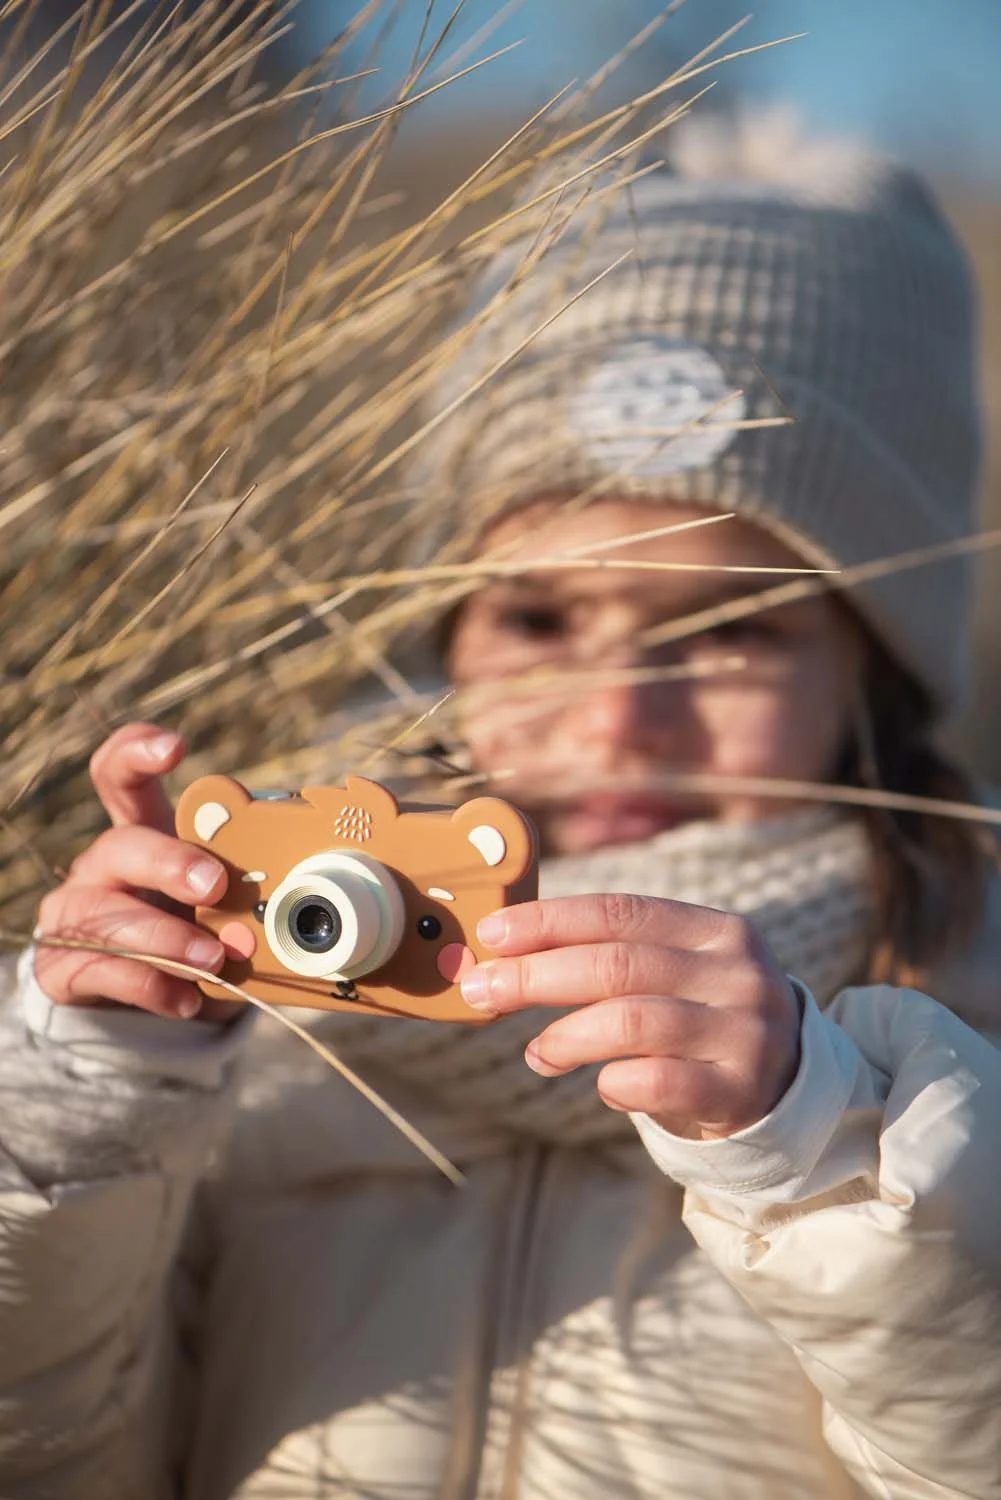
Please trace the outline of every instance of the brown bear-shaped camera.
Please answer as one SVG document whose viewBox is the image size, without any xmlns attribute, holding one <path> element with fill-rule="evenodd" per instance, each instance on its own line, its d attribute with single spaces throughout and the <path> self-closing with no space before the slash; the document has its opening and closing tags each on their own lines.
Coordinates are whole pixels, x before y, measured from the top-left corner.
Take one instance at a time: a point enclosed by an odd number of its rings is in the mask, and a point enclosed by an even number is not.
<svg viewBox="0 0 1001 1500">
<path fill-rule="evenodd" d="M 518 810 L 498 798 L 480 797 L 454 810 L 402 804 L 385 788 L 362 778 L 348 776 L 345 787 L 308 788 L 297 794 L 255 797 L 231 777 L 207 776 L 190 785 L 180 799 L 175 823 L 180 838 L 211 850 L 228 870 L 228 888 L 218 904 L 196 909 L 197 923 L 218 936 L 229 955 L 220 976 L 268 1003 L 477 1023 L 485 1019 L 464 1002 L 458 981 L 465 969 L 488 954 L 476 943 L 476 923 L 493 910 L 535 897 L 537 890 L 537 842 L 533 826 Z M 233 998 L 230 992 L 205 981 L 200 988 L 212 997 Z"/>
</svg>

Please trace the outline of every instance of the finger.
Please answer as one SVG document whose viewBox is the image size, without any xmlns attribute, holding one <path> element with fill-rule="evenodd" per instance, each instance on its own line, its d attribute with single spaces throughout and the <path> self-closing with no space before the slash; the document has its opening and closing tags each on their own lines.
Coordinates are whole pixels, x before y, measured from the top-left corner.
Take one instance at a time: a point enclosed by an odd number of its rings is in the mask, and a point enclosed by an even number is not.
<svg viewBox="0 0 1001 1500">
<path fill-rule="evenodd" d="M 124 959 L 87 954 L 78 956 L 82 961 L 68 976 L 57 1001 L 51 993 L 52 983 L 43 970 L 37 977 L 42 989 L 60 1005 L 93 1006 L 96 1002 L 112 1000 L 116 1003 L 170 1019 L 184 1020 L 193 1019 L 202 1010 L 203 998 L 194 983 L 157 969 L 152 965 Z"/>
<path fill-rule="evenodd" d="M 167 834 L 148 827 L 123 826 L 109 830 L 97 838 L 74 862 L 70 871 L 70 880 L 89 886 L 104 886 L 111 889 L 155 891 L 183 905 L 210 904 L 224 894 L 227 884 L 226 869 L 217 859 Z"/>
<path fill-rule="evenodd" d="M 597 1086 L 600 1096 L 610 1108 L 625 1112 L 646 1114 L 681 1136 L 690 1134 L 693 1128 L 727 1134 L 755 1122 L 753 1111 L 745 1118 L 747 1107 L 738 1096 L 731 1080 L 724 1070 L 713 1063 L 672 1058 L 636 1058 L 610 1062 L 598 1075 Z"/>
<path fill-rule="evenodd" d="M 181 1014 L 177 998 L 196 999 L 199 993 L 182 979 L 181 988 L 162 982 L 169 977 L 152 965 L 107 954 L 46 945 L 45 938 L 85 942 L 178 961 L 216 973 L 225 959 L 224 949 L 217 939 L 178 917 L 157 910 L 132 895 L 71 884 L 45 898 L 39 910 L 39 937 L 35 960 L 35 972 L 45 993 L 57 1004 L 89 1003 L 102 998 L 162 1013 Z"/>
<path fill-rule="evenodd" d="M 755 1004 L 768 977 L 753 965 L 717 953 L 630 942 L 607 942 L 533 953 L 521 957 L 487 960 L 461 978 L 462 994 L 472 1007 L 497 1014 L 537 1005 L 562 1007 L 592 1004 L 609 998 L 651 995 L 677 995 L 689 999 L 739 1008 Z"/>
<path fill-rule="evenodd" d="M 146 724 L 131 724 L 115 732 L 95 751 L 90 763 L 91 778 L 100 799 L 114 825 L 143 825 L 171 834 L 174 828 L 173 810 L 159 779 L 182 761 L 185 751 L 184 742 L 177 734 Z"/>
<path fill-rule="evenodd" d="M 528 902 L 495 912 L 479 924 L 477 934 L 483 944 L 501 955 L 516 955 L 581 944 L 615 941 L 642 942 L 694 948 L 721 947 L 742 920 L 726 913 L 681 902 L 623 894 L 596 894 Z"/>
<path fill-rule="evenodd" d="M 526 1048 L 526 1060 L 536 1073 L 549 1077 L 558 1076 L 581 1066 L 632 1057 L 670 1057 L 710 1062 L 727 1056 L 734 1046 L 732 1034 L 742 1018 L 731 1013 L 686 1000 L 650 996 L 606 1000 L 573 1012 L 551 1024 Z"/>
</svg>

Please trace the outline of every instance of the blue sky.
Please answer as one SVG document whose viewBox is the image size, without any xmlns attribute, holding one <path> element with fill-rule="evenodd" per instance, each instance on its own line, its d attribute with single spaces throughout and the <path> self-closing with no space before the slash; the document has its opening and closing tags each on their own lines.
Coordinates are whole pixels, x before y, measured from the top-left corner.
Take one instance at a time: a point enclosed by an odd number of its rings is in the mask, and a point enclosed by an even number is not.
<svg viewBox="0 0 1001 1500">
<path fill-rule="evenodd" d="M 1001 0 L 759 0 L 738 45 L 806 31 L 807 37 L 731 65 L 725 74 L 729 87 L 749 98 L 793 100 L 816 128 L 861 134 L 906 159 L 1001 184 Z M 508 105 L 521 111 L 572 78 L 585 76 L 662 7 L 653 0 L 525 0 L 484 45 L 483 51 L 521 40 L 518 50 L 422 108 L 424 123 L 439 124 L 473 110 Z M 660 33 L 665 52 L 650 50 L 638 65 L 646 74 L 683 59 L 693 47 L 711 40 L 724 25 L 748 13 L 748 0 L 690 0 Z M 342 0 L 304 0 L 300 24 L 303 50 L 329 38 L 359 6 Z M 403 22 L 383 53 L 380 91 L 404 66 L 424 13 L 424 0 L 404 0 Z M 478 28 L 505 9 L 502 0 L 470 0 L 452 44 L 461 46 Z M 443 21 L 452 7 L 452 0 L 438 0 L 433 14 Z"/>
</svg>

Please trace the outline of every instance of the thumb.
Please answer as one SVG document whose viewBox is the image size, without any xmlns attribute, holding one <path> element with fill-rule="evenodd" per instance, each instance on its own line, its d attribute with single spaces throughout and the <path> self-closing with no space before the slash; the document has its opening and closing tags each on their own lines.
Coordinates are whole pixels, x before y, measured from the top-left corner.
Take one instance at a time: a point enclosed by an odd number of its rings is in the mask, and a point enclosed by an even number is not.
<svg viewBox="0 0 1001 1500">
<path fill-rule="evenodd" d="M 179 734 L 148 724 L 130 724 L 115 732 L 95 752 L 90 763 L 91 778 L 103 806 L 114 826 L 137 825 L 150 827 L 169 834 L 174 833 L 174 811 L 160 778 L 182 762 L 186 748 Z"/>
</svg>

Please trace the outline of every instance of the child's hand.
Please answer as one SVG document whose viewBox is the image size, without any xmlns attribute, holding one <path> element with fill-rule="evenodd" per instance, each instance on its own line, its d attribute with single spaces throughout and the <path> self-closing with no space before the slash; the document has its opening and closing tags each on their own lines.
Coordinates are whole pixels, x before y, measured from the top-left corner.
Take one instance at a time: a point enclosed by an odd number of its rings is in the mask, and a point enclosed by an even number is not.
<svg viewBox="0 0 1001 1500">
<path fill-rule="evenodd" d="M 528 903 L 496 914 L 480 925 L 480 940 L 503 957 L 478 965 L 461 983 L 468 1002 L 499 1014 L 533 1006 L 578 1007 L 549 1025 L 527 1049 L 526 1060 L 538 1073 L 553 1077 L 585 1064 L 606 1063 L 597 1080 L 601 1097 L 614 1109 L 648 1114 L 675 1134 L 715 1139 L 751 1125 L 772 1110 L 791 1083 L 798 1067 L 800 1014 L 796 994 L 754 927 L 736 916 L 676 902 L 619 895 L 594 895 Z"/>
<path fill-rule="evenodd" d="M 173 812 L 159 779 L 183 760 L 184 746 L 179 736 L 137 723 L 115 732 L 95 753 L 91 762 L 91 778 L 114 827 L 100 835 L 74 862 L 64 883 L 46 895 L 39 907 L 38 926 L 44 936 L 82 939 L 177 960 L 217 973 L 225 957 L 221 943 L 192 923 L 192 906 L 219 900 L 225 889 L 225 871 L 219 861 L 173 836 Z M 233 1014 L 234 1006 L 204 999 L 193 983 L 137 961 L 39 945 L 35 959 L 35 972 L 42 989 L 57 1004 L 89 1004 L 111 1000 L 168 1016 L 218 1019 Z"/>
</svg>

